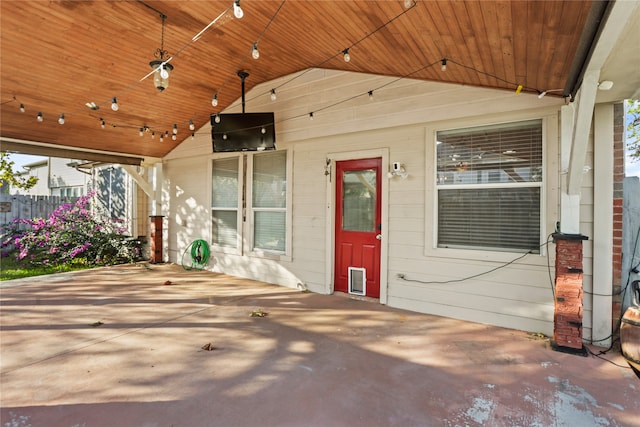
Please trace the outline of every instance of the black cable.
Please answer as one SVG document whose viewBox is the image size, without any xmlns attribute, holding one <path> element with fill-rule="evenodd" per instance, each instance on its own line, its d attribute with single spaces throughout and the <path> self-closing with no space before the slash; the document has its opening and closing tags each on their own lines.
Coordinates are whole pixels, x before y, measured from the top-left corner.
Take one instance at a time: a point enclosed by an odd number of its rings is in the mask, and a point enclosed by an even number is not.
<svg viewBox="0 0 640 427">
<path fill-rule="evenodd" d="M 523 258 L 527 255 L 533 253 L 531 249 L 529 251 L 518 257 L 504 264 L 484 272 L 480 273 L 474 275 L 459 279 L 455 279 L 444 281 L 425 281 L 414 279 L 409 279 L 404 276 L 398 277 L 402 280 L 410 282 L 415 282 L 425 284 L 444 284 L 460 282 L 475 278 L 495 271 L 503 268 Z"/>
</svg>

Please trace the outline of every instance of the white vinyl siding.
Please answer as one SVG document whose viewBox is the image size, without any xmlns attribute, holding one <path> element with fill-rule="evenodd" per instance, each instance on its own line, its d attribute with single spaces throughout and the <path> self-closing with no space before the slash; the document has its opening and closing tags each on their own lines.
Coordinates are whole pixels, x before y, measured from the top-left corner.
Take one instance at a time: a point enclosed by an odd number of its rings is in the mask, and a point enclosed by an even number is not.
<svg viewBox="0 0 640 427">
<path fill-rule="evenodd" d="M 541 221 L 542 160 L 542 120 L 530 120 L 528 121 L 443 131 L 437 132 L 437 201 L 438 217 L 437 247 L 490 250 L 529 251 L 539 254 Z"/>
</svg>

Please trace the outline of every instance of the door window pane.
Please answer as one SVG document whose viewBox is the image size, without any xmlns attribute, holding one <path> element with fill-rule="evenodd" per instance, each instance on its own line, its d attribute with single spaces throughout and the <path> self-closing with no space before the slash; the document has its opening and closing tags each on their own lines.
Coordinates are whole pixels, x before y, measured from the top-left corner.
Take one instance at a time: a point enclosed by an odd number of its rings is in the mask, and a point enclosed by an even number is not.
<svg viewBox="0 0 640 427">
<path fill-rule="evenodd" d="M 342 229 L 347 231 L 376 232 L 375 222 L 376 204 L 376 170 L 359 170 L 357 171 L 345 171 L 343 177 L 343 200 Z"/>
</svg>

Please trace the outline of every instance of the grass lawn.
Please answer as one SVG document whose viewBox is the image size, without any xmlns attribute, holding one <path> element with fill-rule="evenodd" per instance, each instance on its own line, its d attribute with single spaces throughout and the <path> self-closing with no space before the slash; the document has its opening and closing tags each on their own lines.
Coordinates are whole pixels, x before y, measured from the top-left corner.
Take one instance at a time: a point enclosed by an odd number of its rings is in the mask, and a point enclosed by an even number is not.
<svg viewBox="0 0 640 427">
<path fill-rule="evenodd" d="M 68 264 L 56 266 L 38 266 L 36 267 L 28 265 L 15 260 L 14 256 L 0 257 L 0 281 L 22 278 L 49 274 L 86 269 L 94 266 L 87 264 L 85 260 L 77 260 L 72 264 Z"/>
</svg>

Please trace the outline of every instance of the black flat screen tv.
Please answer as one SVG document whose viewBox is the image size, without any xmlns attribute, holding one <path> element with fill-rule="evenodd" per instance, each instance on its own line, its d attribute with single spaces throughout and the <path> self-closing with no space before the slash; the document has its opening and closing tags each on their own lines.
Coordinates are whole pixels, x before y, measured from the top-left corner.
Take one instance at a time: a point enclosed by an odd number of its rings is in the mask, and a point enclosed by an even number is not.
<svg viewBox="0 0 640 427">
<path fill-rule="evenodd" d="M 210 118 L 212 130 L 212 142 L 213 152 L 263 151 L 276 149 L 274 117 L 274 112 L 254 112 L 252 113 L 238 113 L 212 114 Z"/>
</svg>

